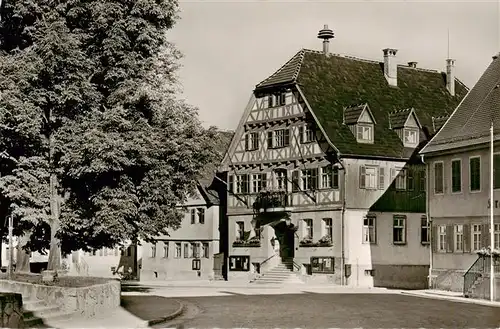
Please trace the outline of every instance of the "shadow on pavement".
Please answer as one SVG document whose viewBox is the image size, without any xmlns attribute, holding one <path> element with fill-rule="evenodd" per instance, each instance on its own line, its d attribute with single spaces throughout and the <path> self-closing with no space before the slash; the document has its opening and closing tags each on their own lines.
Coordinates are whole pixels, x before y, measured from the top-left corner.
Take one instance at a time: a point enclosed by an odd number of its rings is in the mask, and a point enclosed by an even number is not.
<svg viewBox="0 0 500 329">
<path fill-rule="evenodd" d="M 179 302 L 173 299 L 157 296 L 121 296 L 121 306 L 129 312 L 143 320 L 149 321 L 159 319 L 170 315 L 178 310 L 180 306 Z"/>
<path fill-rule="evenodd" d="M 136 292 L 147 293 L 151 291 L 152 289 L 148 287 L 142 286 L 136 284 L 126 283 L 122 283 L 121 286 L 121 292 Z"/>
</svg>

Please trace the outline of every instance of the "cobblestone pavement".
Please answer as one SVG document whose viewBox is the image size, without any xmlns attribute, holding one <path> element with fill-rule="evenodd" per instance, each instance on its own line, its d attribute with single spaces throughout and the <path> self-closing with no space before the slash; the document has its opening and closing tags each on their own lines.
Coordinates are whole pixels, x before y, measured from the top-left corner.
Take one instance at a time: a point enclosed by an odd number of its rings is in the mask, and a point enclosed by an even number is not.
<svg viewBox="0 0 500 329">
<path fill-rule="evenodd" d="M 350 328 L 416 328 L 420 327 L 431 328 L 491 328 L 500 326 L 500 310 L 495 307 L 461 303 L 402 295 L 398 293 L 316 293 L 307 292 L 277 295 L 273 294 L 240 295 L 234 292 L 225 296 L 189 297 L 179 298 L 187 306 L 184 315 L 172 321 L 155 326 L 159 328 L 171 327 L 182 328 L 298 328 L 329 328 L 333 327 Z"/>
</svg>

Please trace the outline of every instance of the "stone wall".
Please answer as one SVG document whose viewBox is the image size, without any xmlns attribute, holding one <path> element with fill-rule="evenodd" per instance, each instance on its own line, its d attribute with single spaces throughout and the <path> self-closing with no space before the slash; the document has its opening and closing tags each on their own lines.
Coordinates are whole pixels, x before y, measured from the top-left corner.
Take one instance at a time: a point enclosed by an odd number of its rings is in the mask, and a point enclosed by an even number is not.
<svg viewBox="0 0 500 329">
<path fill-rule="evenodd" d="M 0 290 L 20 293 L 26 299 L 36 299 L 45 301 L 48 305 L 54 305 L 60 307 L 61 311 L 87 317 L 92 317 L 116 308 L 120 306 L 120 298 L 121 288 L 120 281 L 116 280 L 111 280 L 103 284 L 94 285 L 86 287 L 73 288 L 65 287 L 32 284 L 14 281 L 0 280 Z"/>
<path fill-rule="evenodd" d="M 0 328 L 24 328 L 23 314 L 22 307 L 22 298 L 21 294 L 17 293 L 0 293 Z"/>
<path fill-rule="evenodd" d="M 428 289 L 428 282 L 429 266 L 425 265 L 385 265 L 373 264 L 374 273 L 374 277 L 373 279 L 375 287 L 380 287 L 402 289 Z"/>
<path fill-rule="evenodd" d="M 459 270 L 437 269 L 432 269 L 432 288 L 435 289 L 450 291 L 459 292 L 463 292 L 464 281 L 464 277 L 463 277 L 467 270 Z"/>
</svg>

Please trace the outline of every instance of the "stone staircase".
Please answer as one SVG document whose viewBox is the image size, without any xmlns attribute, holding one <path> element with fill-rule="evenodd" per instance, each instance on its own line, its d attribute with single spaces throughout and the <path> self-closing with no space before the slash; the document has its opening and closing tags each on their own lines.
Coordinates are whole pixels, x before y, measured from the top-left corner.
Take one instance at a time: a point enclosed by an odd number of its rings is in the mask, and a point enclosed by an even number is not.
<svg viewBox="0 0 500 329">
<path fill-rule="evenodd" d="M 59 306 L 49 305 L 43 300 L 33 300 L 27 299 L 23 296 L 23 316 L 25 328 L 49 328 L 53 327 L 52 322 L 64 319 L 72 315 L 72 314 L 62 311 Z"/>
<path fill-rule="evenodd" d="M 304 282 L 300 280 L 296 273 L 293 272 L 293 260 L 290 259 L 286 260 L 282 260 L 277 266 L 262 274 L 251 282 L 257 284 L 303 284 Z"/>
</svg>

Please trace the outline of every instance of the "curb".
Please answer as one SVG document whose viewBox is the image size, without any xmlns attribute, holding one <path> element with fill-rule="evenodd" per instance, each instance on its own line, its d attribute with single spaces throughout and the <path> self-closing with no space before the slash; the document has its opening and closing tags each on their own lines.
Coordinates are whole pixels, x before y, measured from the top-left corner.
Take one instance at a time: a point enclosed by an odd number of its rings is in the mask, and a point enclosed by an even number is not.
<svg viewBox="0 0 500 329">
<path fill-rule="evenodd" d="M 494 307 L 500 307 L 500 302 L 493 302 L 484 300 L 476 299 L 470 299 L 461 297 L 447 296 L 443 294 L 428 294 L 414 293 L 402 291 L 401 294 L 404 295 L 432 299 L 445 300 L 450 301 L 471 304 Z"/>
<path fill-rule="evenodd" d="M 157 324 L 171 320 L 183 314 L 184 310 L 185 310 L 185 306 L 181 301 L 177 300 L 175 300 L 179 305 L 178 309 L 172 313 L 168 315 L 162 317 L 147 321 L 148 326 L 156 325 Z"/>
</svg>

